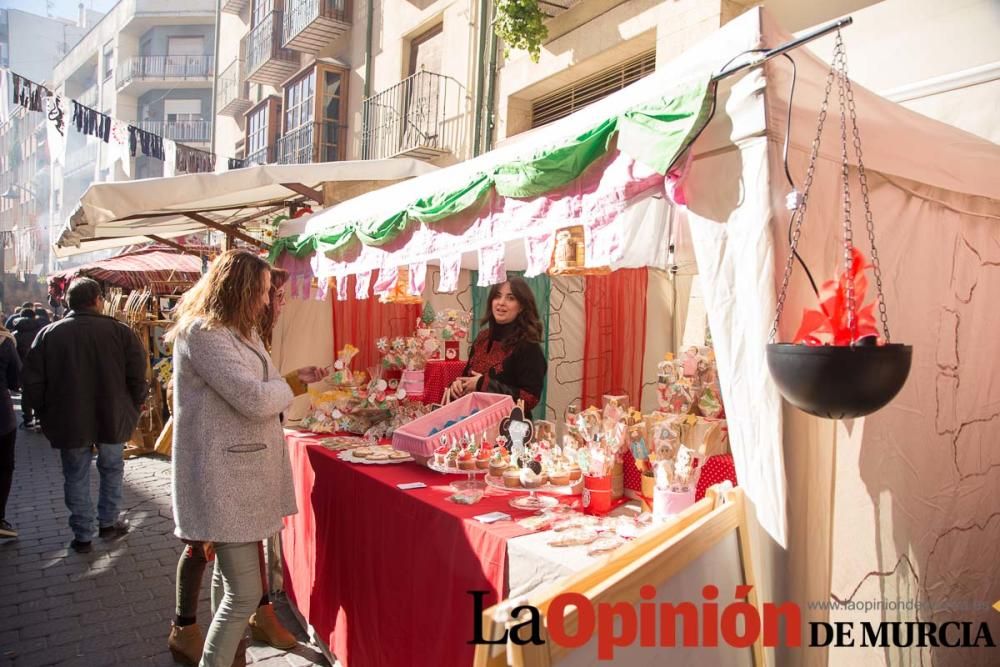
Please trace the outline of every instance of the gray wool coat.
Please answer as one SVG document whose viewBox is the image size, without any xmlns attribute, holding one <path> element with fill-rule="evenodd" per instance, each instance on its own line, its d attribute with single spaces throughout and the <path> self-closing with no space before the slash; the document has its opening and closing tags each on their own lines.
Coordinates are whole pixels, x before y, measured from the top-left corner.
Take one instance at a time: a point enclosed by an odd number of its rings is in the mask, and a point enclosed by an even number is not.
<svg viewBox="0 0 1000 667">
<path fill-rule="evenodd" d="M 282 527 L 282 517 L 297 512 L 291 470 L 279 416 L 291 404 L 294 394 L 275 367 L 259 338 L 247 341 L 229 328 L 207 329 L 198 321 L 175 341 L 173 357 L 174 389 L 173 414 L 173 510 L 177 536 L 183 539 L 218 542 L 255 542 L 276 534 Z"/>
</svg>

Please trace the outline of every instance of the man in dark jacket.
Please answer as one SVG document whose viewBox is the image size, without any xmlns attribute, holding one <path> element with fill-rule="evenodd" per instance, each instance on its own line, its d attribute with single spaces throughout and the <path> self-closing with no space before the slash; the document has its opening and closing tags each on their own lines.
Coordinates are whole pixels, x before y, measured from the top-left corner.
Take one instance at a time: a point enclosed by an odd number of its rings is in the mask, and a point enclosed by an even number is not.
<svg viewBox="0 0 1000 667">
<path fill-rule="evenodd" d="M 36 336 L 44 325 L 37 318 L 35 312 L 32 308 L 22 308 L 12 322 L 11 330 L 15 339 L 18 354 L 23 365 Z M 23 418 L 22 426 L 27 429 L 33 428 L 35 423 L 34 407 L 29 397 L 23 395 L 21 407 Z"/>
<path fill-rule="evenodd" d="M 25 308 L 33 309 L 33 305 L 32 302 L 24 302 L 19 308 L 15 308 L 11 316 L 6 319 L 4 323 L 5 328 L 11 330 L 13 325 L 13 321 L 18 317 L 21 310 Z"/>
<path fill-rule="evenodd" d="M 69 314 L 60 321 L 46 326 L 36 338 L 27 357 L 22 379 L 23 390 L 40 415 L 44 434 L 61 455 L 64 477 L 65 502 L 71 514 L 69 522 L 75 537 L 70 546 L 79 553 L 91 552 L 95 513 L 90 491 L 91 445 L 98 448 L 97 466 L 101 479 L 97 515 L 99 535 L 104 538 L 120 537 L 128 532 L 128 520 L 119 517 L 124 463 L 122 457 L 124 445 L 134 432 L 147 391 L 145 351 L 137 337 L 126 325 L 102 314 L 103 300 L 99 284 L 88 278 L 77 278 L 68 287 Z"/>
</svg>

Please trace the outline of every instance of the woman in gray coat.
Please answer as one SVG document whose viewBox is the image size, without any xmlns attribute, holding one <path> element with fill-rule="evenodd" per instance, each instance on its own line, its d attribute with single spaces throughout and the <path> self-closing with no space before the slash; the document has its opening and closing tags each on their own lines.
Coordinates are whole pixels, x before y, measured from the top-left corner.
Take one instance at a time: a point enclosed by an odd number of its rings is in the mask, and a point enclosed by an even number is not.
<svg viewBox="0 0 1000 667">
<path fill-rule="evenodd" d="M 297 512 L 291 473 L 279 416 L 293 400 L 293 392 L 273 364 L 255 329 L 269 301 L 270 267 L 263 259 L 244 251 L 229 251 L 219 256 L 199 282 L 183 298 L 177 312 L 176 323 L 168 335 L 174 346 L 173 508 L 177 534 L 182 540 L 213 543 L 216 557 L 213 579 L 213 614 L 200 663 L 202 667 L 230 667 L 249 620 L 262 595 L 257 542 L 280 531 L 283 517 Z"/>
</svg>

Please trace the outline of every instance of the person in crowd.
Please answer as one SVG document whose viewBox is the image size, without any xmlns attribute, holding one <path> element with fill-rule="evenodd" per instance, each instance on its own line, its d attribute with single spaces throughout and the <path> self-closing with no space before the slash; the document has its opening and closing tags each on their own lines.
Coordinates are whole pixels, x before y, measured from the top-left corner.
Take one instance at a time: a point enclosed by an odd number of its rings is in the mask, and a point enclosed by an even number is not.
<svg viewBox="0 0 1000 667">
<path fill-rule="evenodd" d="M 179 662 L 197 666 L 203 652 L 204 640 L 201 629 L 197 622 L 197 611 L 203 574 L 208 562 L 205 543 L 187 540 L 177 566 L 176 612 L 168 640 L 168 648 Z M 285 651 L 297 645 L 296 637 L 282 625 L 275 612 L 269 597 L 263 543 L 258 544 L 258 556 L 263 594 L 249 622 L 253 638 Z M 281 269 L 272 267 L 268 306 L 259 322 L 258 334 L 269 350 L 274 325 L 285 302 L 284 284 L 289 274 Z M 285 379 L 296 395 L 305 393 L 307 383 L 321 380 L 329 371 L 313 367 L 306 367 L 286 375 Z"/>
<path fill-rule="evenodd" d="M 184 295 L 177 309 L 175 323 L 166 338 L 174 345 L 173 509 L 177 536 L 194 548 L 201 548 L 206 558 L 215 555 L 213 579 L 213 619 L 206 635 L 199 664 L 203 667 L 226 667 L 245 664 L 244 630 L 260 604 L 263 591 L 260 570 L 259 542 L 281 530 L 283 517 L 297 512 L 291 473 L 280 420 L 295 395 L 273 364 L 258 332 L 270 300 L 271 268 L 264 259 L 244 251 L 228 251 L 217 257 L 199 282 Z M 303 384 L 320 380 L 324 373 L 312 367 L 299 370 L 297 380 Z M 192 599 L 182 587 L 198 584 L 178 579 L 178 599 Z"/>
<path fill-rule="evenodd" d="M 38 321 L 41 327 L 51 323 L 52 319 L 46 309 L 39 303 L 35 303 L 33 309 L 36 317 L 36 321 Z"/>
<path fill-rule="evenodd" d="M 33 310 L 33 302 L 23 302 L 19 308 L 15 308 L 13 312 L 10 316 L 6 318 L 3 325 L 7 330 L 11 330 L 13 326 L 13 322 L 16 318 L 20 316 L 20 311 L 26 308 Z"/>
<path fill-rule="evenodd" d="M 38 319 L 33 308 L 25 307 L 20 310 L 17 317 L 13 320 L 11 330 L 16 341 L 18 354 L 23 365 L 36 337 L 43 325 Z M 22 396 L 21 410 L 23 418 L 22 427 L 26 429 L 32 429 L 37 427 L 35 422 L 36 412 L 29 396 Z"/>
<path fill-rule="evenodd" d="M 12 484 L 15 461 L 15 444 L 17 429 L 17 424 L 10 391 L 19 389 L 21 362 L 16 349 L 16 342 L 12 334 L 0 324 L 0 538 L 16 538 L 18 534 L 15 526 L 6 519 L 6 506 Z"/>
<path fill-rule="evenodd" d="M 63 469 L 65 502 L 70 512 L 69 524 L 74 534 L 70 547 L 78 553 L 90 553 L 95 529 L 95 511 L 90 490 L 92 448 L 96 447 L 100 487 L 96 514 L 98 535 L 104 539 L 116 539 L 128 533 L 129 521 L 120 514 L 124 464 L 122 457 L 124 446 L 135 430 L 148 389 L 146 355 L 136 334 L 124 324 L 103 314 L 104 301 L 99 283 L 89 278 L 76 278 L 68 288 L 69 312 L 65 318 L 42 329 L 35 339 L 27 356 L 23 372 L 23 395 L 33 405 L 41 419 L 42 431 L 53 447 L 60 451 Z"/>
<path fill-rule="evenodd" d="M 543 331 L 534 296 L 526 282 L 519 277 L 512 277 L 506 282 L 492 286 L 488 296 L 486 310 L 481 322 L 483 328 L 471 346 L 468 362 L 462 374 L 450 387 L 451 397 L 458 397 L 476 391 L 510 395 L 515 401 L 524 400 L 526 418 L 531 418 L 531 412 L 539 403 L 547 370 L 547 363 L 541 345 Z"/>
</svg>

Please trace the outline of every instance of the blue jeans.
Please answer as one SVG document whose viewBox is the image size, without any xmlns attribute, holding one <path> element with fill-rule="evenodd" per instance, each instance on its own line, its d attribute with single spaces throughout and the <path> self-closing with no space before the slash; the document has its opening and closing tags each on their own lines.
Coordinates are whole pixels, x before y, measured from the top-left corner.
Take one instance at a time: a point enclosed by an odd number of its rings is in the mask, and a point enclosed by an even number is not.
<svg viewBox="0 0 1000 667">
<path fill-rule="evenodd" d="M 70 512 L 69 524 L 77 540 L 81 542 L 90 542 L 96 532 L 94 524 L 95 513 L 90 491 L 91 447 L 60 449 L 64 478 L 64 496 L 66 505 Z M 100 474 L 100 486 L 97 510 L 97 518 L 101 527 L 112 526 L 118 518 L 122 495 L 124 462 L 122 457 L 124 444 L 98 444 L 97 468 Z"/>
</svg>

